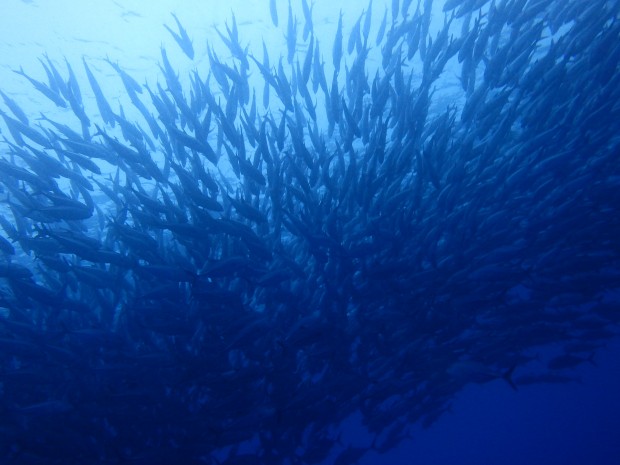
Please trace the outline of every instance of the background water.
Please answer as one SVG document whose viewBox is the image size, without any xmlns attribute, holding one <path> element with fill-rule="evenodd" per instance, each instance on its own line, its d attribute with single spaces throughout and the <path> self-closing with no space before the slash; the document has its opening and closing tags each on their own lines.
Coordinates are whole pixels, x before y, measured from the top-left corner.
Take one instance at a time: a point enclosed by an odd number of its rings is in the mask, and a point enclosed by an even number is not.
<svg viewBox="0 0 620 465">
<path fill-rule="evenodd" d="M 413 441 L 383 456 L 368 456 L 359 463 L 368 465 L 385 463 L 437 465 L 450 464 L 468 465 L 485 464 L 517 465 L 526 463 L 539 465 L 548 464 L 576 465 L 586 463 L 614 465 L 619 463 L 620 449 L 618 438 L 620 434 L 620 400 L 618 394 L 620 387 L 620 344 L 616 341 L 597 356 L 597 367 L 583 366 L 576 370 L 582 382 L 565 385 L 539 385 L 522 387 L 516 393 L 499 381 L 484 385 L 471 385 L 458 395 L 451 410 L 427 430 L 415 429 Z"/>
<path fill-rule="evenodd" d="M 44 79 L 38 60 L 45 52 L 59 64 L 64 56 L 77 69 L 82 89 L 89 89 L 79 64 L 83 56 L 87 57 L 111 103 L 123 101 L 123 88 L 113 70 L 102 61 L 106 56 L 117 62 L 138 81 L 154 83 L 161 75 L 158 67 L 161 44 L 165 44 L 169 57 L 182 76 L 196 66 L 203 69 L 209 65 L 206 56 L 206 40 L 218 44 L 214 26 L 224 30 L 232 9 L 236 16 L 241 36 L 260 57 L 260 39 L 265 40 L 272 59 L 286 52 L 286 43 L 282 35 L 286 18 L 286 4 L 279 1 L 280 29 L 272 27 L 266 0 L 202 1 L 106 1 L 80 2 L 69 0 L 3 0 L 0 17 L 0 81 L 2 90 L 19 102 L 29 115 L 37 115 L 44 99 L 23 79 L 11 71 L 22 67 L 33 77 Z M 504 464 L 583 464 L 620 465 L 620 345 L 616 339 L 595 356 L 597 368 L 585 363 L 574 372 L 582 381 L 566 385 L 541 385 L 522 387 L 515 393 L 501 380 L 482 385 L 470 385 L 454 399 L 451 410 L 439 419 L 430 429 L 412 428 L 412 439 L 382 457 L 371 452 L 359 463 L 366 464 Z M 345 39 L 354 20 L 365 7 L 366 2 L 335 0 L 316 0 L 314 9 L 315 31 L 322 41 L 327 57 L 336 25 L 338 11 L 343 8 Z M 174 43 L 162 24 L 174 25 L 170 12 L 175 12 L 193 39 L 196 52 L 195 62 L 191 64 Z M 352 419 L 343 435 L 353 443 L 368 444 L 370 440 Z M 96 112 L 94 98 L 85 91 L 85 101 L 88 115 Z M 375 28 L 384 8 L 382 1 L 374 0 Z M 444 76 L 447 94 L 454 76 Z M 63 120 L 62 111 L 56 115 L 46 112 L 49 116 Z M 438 13 L 433 20 L 439 26 L 443 20 Z M 297 4 L 296 13 L 301 19 L 301 9 Z"/>
</svg>

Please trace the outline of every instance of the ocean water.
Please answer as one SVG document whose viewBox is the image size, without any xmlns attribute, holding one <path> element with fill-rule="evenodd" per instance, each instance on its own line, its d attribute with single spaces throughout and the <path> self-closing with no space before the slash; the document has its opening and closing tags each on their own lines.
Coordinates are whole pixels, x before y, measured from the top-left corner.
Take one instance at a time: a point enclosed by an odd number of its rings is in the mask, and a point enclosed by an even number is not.
<svg viewBox="0 0 620 465">
<path fill-rule="evenodd" d="M 620 464 L 619 222 L 620 9 L 617 2 L 601 0 L 404 1 L 280 1 L 183 2 L 6 0 L 0 20 L 0 134 L 0 246 L 0 464 L 110 463 L 425 464 Z M 83 65 L 87 63 L 113 115 L 109 120 Z M 181 48 L 183 30 L 191 38 L 193 57 Z"/>
<path fill-rule="evenodd" d="M 520 388 L 519 392 L 512 392 L 500 383 L 469 387 L 457 397 L 450 412 L 429 429 L 415 428 L 412 440 L 384 456 L 370 456 L 359 463 L 484 464 L 556 463 L 561 464 L 595 463 L 612 464 L 617 463 L 618 451 L 617 439 L 618 427 L 615 412 L 618 407 L 617 393 L 618 383 L 617 343 L 601 354 L 596 367 L 584 367 L 578 370 L 582 380 L 570 385 L 538 385 Z"/>
</svg>

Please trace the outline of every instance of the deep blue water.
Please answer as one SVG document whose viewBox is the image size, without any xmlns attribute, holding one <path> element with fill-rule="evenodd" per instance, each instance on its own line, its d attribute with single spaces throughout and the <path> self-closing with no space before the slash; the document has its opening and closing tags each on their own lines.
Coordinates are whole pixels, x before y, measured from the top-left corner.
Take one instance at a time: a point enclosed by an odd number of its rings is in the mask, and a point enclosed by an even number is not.
<svg viewBox="0 0 620 465">
<path fill-rule="evenodd" d="M 99 2 L 95 5 L 13 0 L 0 21 L 0 218 L 0 464 L 148 463 L 267 464 L 620 464 L 620 220 L 620 23 L 618 2 L 574 0 L 304 2 L 262 1 L 233 3 Z"/>
<path fill-rule="evenodd" d="M 618 361 L 618 343 L 597 355 L 597 368 L 589 366 L 578 370 L 582 381 L 565 385 L 541 385 L 524 387 L 515 393 L 499 382 L 466 388 L 455 400 L 452 410 L 443 417 L 429 430 L 414 428 L 411 442 L 384 456 L 370 456 L 361 463 L 372 464 L 378 463 L 463 464 L 543 464 L 547 463 L 566 464 L 596 463 L 613 465 L 617 463 L 620 450 L 617 439 L 620 429 L 618 418 L 620 403 L 617 394 L 620 384 L 620 371 Z"/>
</svg>

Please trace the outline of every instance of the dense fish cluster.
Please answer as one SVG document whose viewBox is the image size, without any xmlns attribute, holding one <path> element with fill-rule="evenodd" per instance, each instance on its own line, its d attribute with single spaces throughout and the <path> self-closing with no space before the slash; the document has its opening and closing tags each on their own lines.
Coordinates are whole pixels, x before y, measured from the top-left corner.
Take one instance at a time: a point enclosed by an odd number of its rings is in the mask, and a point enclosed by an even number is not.
<svg viewBox="0 0 620 465">
<path fill-rule="evenodd" d="M 346 32 L 341 12 L 332 44 L 314 35 L 311 6 L 303 0 L 298 18 L 291 4 L 269 2 L 272 22 L 286 28 L 283 54 L 245 44 L 233 16 L 218 38 L 227 49 L 225 60 L 209 45 L 208 64 L 180 77 L 162 47 L 160 82 L 142 85 L 111 59 L 136 122 L 110 106 L 86 57 L 82 65 L 88 84 L 78 80 L 76 64 L 41 57 L 46 79 L 15 69 L 74 122 L 27 115 L 7 93 L 2 96 L 0 285 L 0 457 L 15 464 L 157 463 L 280 464 L 353 464 L 371 450 L 382 454 L 407 438 L 410 423 L 433 424 L 464 385 L 499 380 L 509 389 L 532 383 L 570 381 L 572 367 L 594 360 L 595 351 L 616 334 L 620 313 L 610 296 L 620 288 L 620 3 L 606 0 L 449 0 L 433 9 L 432 0 L 392 2 L 391 9 L 374 18 L 372 2 Z M 356 412 L 375 439 L 364 448 L 339 443 L 339 424 Z M 167 29 L 189 60 L 195 57 L 193 42 L 175 15 Z M 441 29 L 432 31 L 431 16 L 446 15 Z M 81 91 L 94 94 L 93 107 L 86 110 Z M 541 357 L 538 349 L 552 345 L 557 352 Z"/>
</svg>

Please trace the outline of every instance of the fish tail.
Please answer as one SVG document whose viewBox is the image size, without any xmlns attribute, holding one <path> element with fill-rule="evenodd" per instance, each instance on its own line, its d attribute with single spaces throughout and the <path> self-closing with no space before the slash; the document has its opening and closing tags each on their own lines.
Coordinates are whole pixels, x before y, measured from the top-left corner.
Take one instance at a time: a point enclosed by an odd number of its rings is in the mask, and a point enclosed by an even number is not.
<svg viewBox="0 0 620 465">
<path fill-rule="evenodd" d="M 512 378 L 512 375 L 517 365 L 513 364 L 506 372 L 502 374 L 502 379 L 504 379 L 510 386 L 513 390 L 517 391 L 518 389 Z"/>
</svg>

